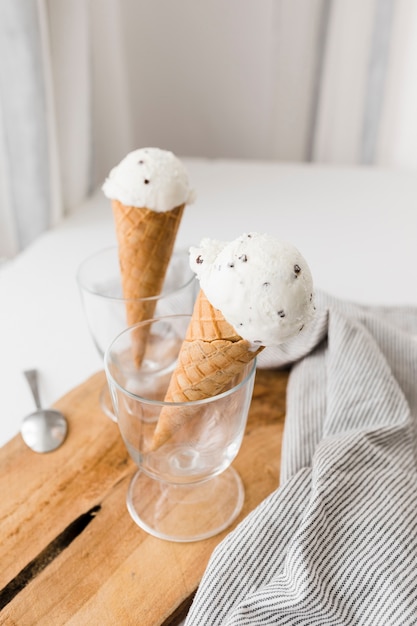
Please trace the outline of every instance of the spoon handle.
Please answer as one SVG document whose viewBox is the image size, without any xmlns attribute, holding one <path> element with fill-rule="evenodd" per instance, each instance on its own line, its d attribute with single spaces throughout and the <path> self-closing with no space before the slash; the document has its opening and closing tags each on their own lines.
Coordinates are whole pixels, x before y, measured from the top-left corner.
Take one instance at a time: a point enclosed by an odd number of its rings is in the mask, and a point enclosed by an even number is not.
<svg viewBox="0 0 417 626">
<path fill-rule="evenodd" d="M 38 381 L 37 370 L 28 370 L 23 372 L 29 384 L 37 409 L 41 409 L 40 396 L 39 398 Z"/>
</svg>

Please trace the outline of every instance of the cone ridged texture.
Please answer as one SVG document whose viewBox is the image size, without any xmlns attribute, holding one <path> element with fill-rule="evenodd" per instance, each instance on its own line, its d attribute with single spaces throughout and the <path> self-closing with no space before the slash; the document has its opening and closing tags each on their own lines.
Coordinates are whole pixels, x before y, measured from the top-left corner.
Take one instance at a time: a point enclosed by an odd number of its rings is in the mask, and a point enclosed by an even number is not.
<svg viewBox="0 0 417 626">
<path fill-rule="evenodd" d="M 252 351 L 250 343 L 239 336 L 234 329 L 224 318 L 220 311 L 214 308 L 207 299 L 204 293 L 200 289 L 186 336 L 179 353 L 177 366 L 171 378 L 165 398 L 166 402 L 182 402 L 199 400 L 216 395 L 225 390 L 233 379 L 242 372 L 243 368 L 256 357 L 263 348 Z M 162 445 L 178 430 L 189 417 L 189 410 L 178 407 L 163 407 L 153 436 L 153 450 Z"/>
<path fill-rule="evenodd" d="M 182 217 L 185 205 L 181 205 L 169 211 L 161 212 L 151 210 L 145 207 L 127 206 L 116 200 L 112 200 L 112 204 L 118 247 L 122 287 L 124 299 L 131 300 L 126 303 L 127 326 L 152 318 L 156 305 L 156 300 L 141 301 L 137 299 L 159 295 L 161 291 L 174 246 L 177 233 Z M 149 327 L 146 325 L 143 329 L 139 328 L 135 331 L 133 348 L 136 363 L 138 367 L 143 359 Z"/>
<path fill-rule="evenodd" d="M 227 340 L 234 342 L 241 340 L 241 338 L 237 333 L 233 326 L 226 321 L 221 311 L 213 307 L 202 290 L 200 290 L 195 302 L 192 316 L 186 333 L 185 342 L 199 341 L 210 342 L 217 340 Z"/>
</svg>

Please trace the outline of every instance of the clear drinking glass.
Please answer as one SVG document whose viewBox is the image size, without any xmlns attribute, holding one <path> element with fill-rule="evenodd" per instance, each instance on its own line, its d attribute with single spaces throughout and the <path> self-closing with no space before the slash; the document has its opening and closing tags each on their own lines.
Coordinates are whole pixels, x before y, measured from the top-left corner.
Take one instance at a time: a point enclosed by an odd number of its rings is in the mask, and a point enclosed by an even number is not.
<svg viewBox="0 0 417 626">
<path fill-rule="evenodd" d="M 231 465 L 239 450 L 244 433 L 251 401 L 256 367 L 255 358 L 229 385 L 223 393 L 202 400 L 171 403 L 164 401 L 166 391 L 190 318 L 189 314 L 164 317 L 146 322 L 150 327 L 147 357 L 139 368 L 135 365 L 132 349 L 135 331 L 142 323 L 126 329 L 110 344 L 105 355 L 105 369 L 121 435 L 132 458 L 139 468 L 131 480 L 127 495 L 127 507 L 134 521 L 147 532 L 162 539 L 181 542 L 200 540 L 214 535 L 231 525 L 241 510 L 244 499 L 244 489 L 239 475 Z M 167 411 L 175 426 L 171 434 L 163 444 L 155 447 L 154 435 L 160 414 Z"/>
<path fill-rule="evenodd" d="M 174 251 L 168 267 L 162 292 L 151 297 L 139 299 L 127 299 L 123 297 L 118 252 L 118 248 L 114 246 L 98 251 L 83 261 L 79 267 L 76 276 L 87 324 L 102 364 L 105 350 L 113 339 L 128 326 L 126 315 L 127 306 L 139 302 L 155 302 L 155 311 L 150 317 L 180 313 L 191 313 L 197 293 L 197 285 L 194 272 L 190 269 L 188 252 L 184 250 Z M 115 417 L 107 384 L 100 393 L 100 405 L 105 414 L 115 421 Z"/>
</svg>

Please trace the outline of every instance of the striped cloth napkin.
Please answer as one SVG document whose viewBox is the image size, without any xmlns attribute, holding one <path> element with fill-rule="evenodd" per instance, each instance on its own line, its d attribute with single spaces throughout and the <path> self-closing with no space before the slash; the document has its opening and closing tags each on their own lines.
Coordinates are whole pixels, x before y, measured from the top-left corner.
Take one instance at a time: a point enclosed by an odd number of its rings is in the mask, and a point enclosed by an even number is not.
<svg viewBox="0 0 417 626">
<path fill-rule="evenodd" d="M 341 301 L 319 291 L 317 295 L 317 316 L 311 328 L 295 342 L 274 351 L 266 349 L 260 367 L 279 367 L 292 363 L 287 392 L 287 415 L 283 442 L 280 486 L 222 541 L 213 554 L 186 620 L 186 626 L 223 625 L 232 626 L 280 624 L 303 626 L 328 625 L 405 626 L 417 624 L 417 474 L 416 470 L 417 388 L 417 308 L 372 308 Z"/>
</svg>

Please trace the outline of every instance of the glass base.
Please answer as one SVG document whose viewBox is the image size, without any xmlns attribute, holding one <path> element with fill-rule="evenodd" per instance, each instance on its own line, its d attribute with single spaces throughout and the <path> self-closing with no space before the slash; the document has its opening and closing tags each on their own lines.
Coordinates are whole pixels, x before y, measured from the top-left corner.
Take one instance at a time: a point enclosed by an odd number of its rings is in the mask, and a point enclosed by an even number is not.
<svg viewBox="0 0 417 626">
<path fill-rule="evenodd" d="M 229 468 L 219 475 L 203 482 L 188 484 L 173 484 L 153 479 L 139 470 L 133 477 L 130 483 L 127 496 L 127 504 L 128 510 L 135 523 L 148 533 L 161 539 L 177 542 L 190 542 L 204 539 L 216 535 L 231 525 L 241 511 L 244 500 L 244 488 L 240 476 L 233 468 Z"/>
<path fill-rule="evenodd" d="M 116 414 L 114 414 L 112 401 L 111 399 L 110 392 L 109 388 L 107 384 L 105 384 L 102 389 L 100 393 L 99 400 L 100 406 L 102 410 L 112 421 L 117 422 Z"/>
</svg>

